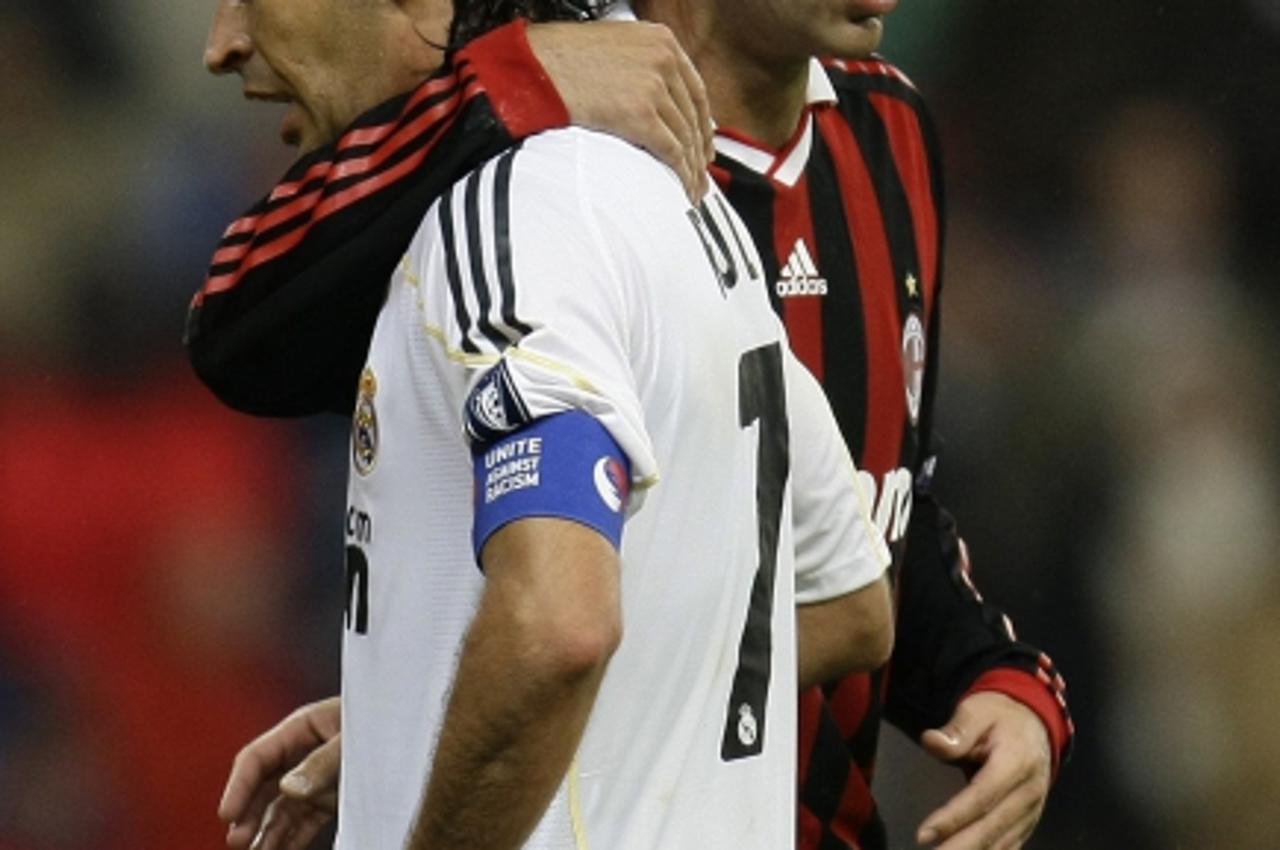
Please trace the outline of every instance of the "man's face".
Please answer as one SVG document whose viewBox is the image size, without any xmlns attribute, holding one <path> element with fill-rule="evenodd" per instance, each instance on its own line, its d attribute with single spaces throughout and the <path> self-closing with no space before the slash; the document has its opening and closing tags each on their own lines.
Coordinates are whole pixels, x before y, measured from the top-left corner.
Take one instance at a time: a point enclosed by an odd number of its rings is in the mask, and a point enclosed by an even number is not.
<svg viewBox="0 0 1280 850">
<path fill-rule="evenodd" d="M 206 67 L 214 74 L 236 72 L 242 77 L 246 98 L 291 103 L 280 130 L 282 140 L 306 153 L 334 140 L 360 113 L 417 84 L 441 62 L 441 55 L 425 39 L 443 44 L 452 10 L 450 0 L 419 0 L 414 4 L 416 19 L 410 17 L 396 0 L 219 0 L 204 55 Z"/>
<path fill-rule="evenodd" d="M 749 32 L 751 38 L 758 42 L 762 39 L 773 41 L 780 55 L 825 56 L 847 59 L 862 59 L 879 47 L 883 32 L 883 18 L 897 6 L 898 0 L 735 0 L 736 11 L 734 16 Z"/>
</svg>

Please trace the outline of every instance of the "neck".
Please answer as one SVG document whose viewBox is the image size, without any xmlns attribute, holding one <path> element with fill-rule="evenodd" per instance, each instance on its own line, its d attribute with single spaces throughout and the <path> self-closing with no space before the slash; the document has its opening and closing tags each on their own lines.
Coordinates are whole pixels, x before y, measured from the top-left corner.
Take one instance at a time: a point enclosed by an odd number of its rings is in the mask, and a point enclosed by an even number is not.
<svg viewBox="0 0 1280 850">
<path fill-rule="evenodd" d="M 694 63 L 706 84 L 713 117 L 720 126 L 733 129 L 772 147 L 781 147 L 791 138 L 799 124 L 805 106 L 810 56 L 801 52 L 782 49 L 771 53 L 761 49 L 760 39 L 750 20 L 745 20 L 738 2 L 717 3 L 706 0 L 645 0 L 635 4 L 639 17 L 668 25 Z"/>
</svg>

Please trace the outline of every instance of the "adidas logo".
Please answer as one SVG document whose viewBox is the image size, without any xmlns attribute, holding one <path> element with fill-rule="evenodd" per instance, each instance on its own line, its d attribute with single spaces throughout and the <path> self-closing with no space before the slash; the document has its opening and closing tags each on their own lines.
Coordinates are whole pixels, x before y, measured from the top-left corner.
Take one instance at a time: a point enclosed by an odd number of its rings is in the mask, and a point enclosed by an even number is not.
<svg viewBox="0 0 1280 850">
<path fill-rule="evenodd" d="M 778 297 L 811 296 L 825 296 L 829 290 L 826 279 L 820 276 L 808 247 L 802 238 L 797 240 L 775 286 Z"/>
</svg>

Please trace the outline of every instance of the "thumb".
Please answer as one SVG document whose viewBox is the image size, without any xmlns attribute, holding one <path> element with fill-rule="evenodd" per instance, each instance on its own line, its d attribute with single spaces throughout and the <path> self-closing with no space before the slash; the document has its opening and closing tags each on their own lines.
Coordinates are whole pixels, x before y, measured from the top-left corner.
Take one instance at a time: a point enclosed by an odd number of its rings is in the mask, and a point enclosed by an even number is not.
<svg viewBox="0 0 1280 850">
<path fill-rule="evenodd" d="M 339 775 L 341 754 L 341 735 L 336 735 L 315 749 L 280 781 L 280 791 L 287 797 L 300 800 L 311 800 L 336 789 Z"/>
<path fill-rule="evenodd" d="M 943 727 L 926 730 L 921 737 L 921 744 L 926 751 L 939 760 L 946 762 L 951 762 L 963 759 L 971 753 L 977 741 L 977 724 L 971 722 L 962 704 Z"/>
</svg>

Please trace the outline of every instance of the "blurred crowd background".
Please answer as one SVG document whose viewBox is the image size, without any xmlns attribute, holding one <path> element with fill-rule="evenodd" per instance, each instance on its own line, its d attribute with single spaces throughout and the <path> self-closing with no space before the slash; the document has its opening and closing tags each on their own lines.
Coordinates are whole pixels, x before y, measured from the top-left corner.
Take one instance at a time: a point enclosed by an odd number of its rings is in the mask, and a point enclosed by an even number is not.
<svg viewBox="0 0 1280 850">
<path fill-rule="evenodd" d="M 1280 259 L 1280 10 L 1276 0 L 1073 0 L 1065 2 L 902 0 L 883 49 L 911 75 L 933 106 L 947 154 L 949 185 L 939 486 L 970 544 L 980 587 L 1013 613 L 1023 635 L 1048 650 L 1066 674 L 1079 737 L 1031 848 L 1273 850 L 1280 785 L 1280 626 L 1277 287 Z M 208 78 L 199 61 L 213 2 L 6 0 L 0 8 L 0 486 L 0 850 L 213 850 L 223 844 L 214 808 L 235 749 L 295 705 L 337 688 L 346 421 L 256 421 L 221 410 L 190 375 L 180 343 L 184 312 L 222 228 L 272 182 L 290 160 L 275 138 L 282 107 L 242 102 L 237 82 Z M 899 849 L 909 847 L 916 823 L 959 782 L 955 771 L 928 763 L 896 734 L 888 735 L 877 784 Z"/>
</svg>

